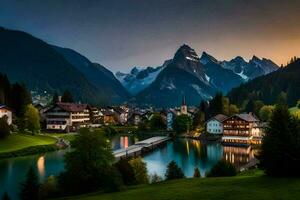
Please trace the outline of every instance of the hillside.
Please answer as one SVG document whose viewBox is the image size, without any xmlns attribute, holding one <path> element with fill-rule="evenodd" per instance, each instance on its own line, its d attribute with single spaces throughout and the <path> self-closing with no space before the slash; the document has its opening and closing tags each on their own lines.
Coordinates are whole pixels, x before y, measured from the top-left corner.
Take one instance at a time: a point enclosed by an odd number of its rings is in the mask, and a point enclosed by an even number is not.
<svg viewBox="0 0 300 200">
<path fill-rule="evenodd" d="M 42 93 L 46 91 L 53 94 L 56 91 L 60 93 L 67 89 L 72 93 L 77 101 L 87 102 L 94 104 L 107 104 L 123 102 L 128 96 L 128 94 L 118 81 L 114 78 L 113 74 L 101 66 L 94 65 L 83 56 L 72 50 L 66 50 L 56 51 L 52 46 L 37 38 L 24 32 L 0 28 L 0 72 L 6 74 L 14 82 L 18 81 L 26 84 L 29 89 Z"/>
<path fill-rule="evenodd" d="M 112 72 L 107 69 L 103 66 L 97 63 L 93 63 L 85 57 L 75 51 L 71 49 L 58 47 L 57 46 L 53 46 L 54 49 L 62 55 L 63 55 L 66 60 L 70 63 L 79 71 L 84 74 L 87 79 L 98 89 L 98 94 L 101 98 L 107 102 L 122 103 L 129 97 L 128 93 L 118 80 L 115 77 Z"/>
<path fill-rule="evenodd" d="M 273 104 L 276 102 L 279 95 L 282 92 L 286 93 L 287 103 L 291 106 L 295 106 L 297 101 L 300 99 L 300 59 L 294 62 L 283 68 L 269 74 L 254 79 L 234 89 L 227 94 L 230 99 L 230 101 L 236 104 L 241 105 L 249 99 L 260 100 L 267 104 Z"/>
<path fill-rule="evenodd" d="M 132 200 L 165 200 L 169 199 L 188 200 L 212 200 L 210 199 L 237 200 L 258 200 L 279 199 L 292 200 L 300 198 L 300 179 L 290 178 L 275 178 L 265 177 L 259 172 L 254 174 L 238 176 L 237 177 L 215 178 L 191 179 L 187 179 L 165 182 L 144 186 L 133 187 L 123 192 L 100 194 L 102 193 L 96 194 L 84 195 L 76 197 L 66 198 L 67 199 L 90 200 L 117 200 L 121 199 Z"/>
</svg>

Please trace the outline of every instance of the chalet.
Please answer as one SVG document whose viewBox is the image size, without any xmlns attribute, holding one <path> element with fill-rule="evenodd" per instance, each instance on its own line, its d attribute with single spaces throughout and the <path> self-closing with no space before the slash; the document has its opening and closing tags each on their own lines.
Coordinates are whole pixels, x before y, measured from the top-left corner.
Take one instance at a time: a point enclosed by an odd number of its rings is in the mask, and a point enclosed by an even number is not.
<svg viewBox="0 0 300 200">
<path fill-rule="evenodd" d="M 223 121 L 227 118 L 228 118 L 227 116 L 220 114 L 219 114 L 215 116 L 210 119 L 206 122 L 206 129 L 207 133 L 212 134 L 221 134 L 219 135 L 223 134 Z"/>
<path fill-rule="evenodd" d="M 63 103 L 59 102 L 50 108 L 45 112 L 46 116 L 46 129 L 51 130 L 72 131 L 76 130 L 77 128 L 87 126 L 90 122 L 90 111 L 87 104 L 65 103 Z"/>
<path fill-rule="evenodd" d="M 0 118 L 5 118 L 8 124 L 11 125 L 12 123 L 12 110 L 6 106 L 4 105 L 0 105 Z"/>
<path fill-rule="evenodd" d="M 134 111 L 130 113 L 128 119 L 128 124 L 133 125 L 138 125 L 145 119 L 145 115 L 144 117 L 143 113 L 136 111 Z"/>
<path fill-rule="evenodd" d="M 125 108 L 121 107 L 113 107 L 113 110 L 116 116 L 117 122 L 120 124 L 125 125 L 123 124 L 127 123 L 128 117 L 128 112 Z"/>
<path fill-rule="evenodd" d="M 245 114 L 236 114 L 228 118 L 223 121 L 223 134 L 222 141 L 223 143 L 238 144 L 248 145 L 254 142 L 256 143 L 260 143 L 262 141 L 257 138 L 262 138 L 263 134 L 262 128 L 259 126 L 260 122 L 256 117 L 251 114 L 247 114 L 243 113 Z"/>
<path fill-rule="evenodd" d="M 99 123 L 103 122 L 103 114 L 98 108 L 94 107 L 89 107 L 90 113 L 91 122 L 95 124 L 101 124 Z"/>
<path fill-rule="evenodd" d="M 116 117 L 115 113 L 113 109 L 101 109 L 101 112 L 103 116 L 103 122 L 105 125 L 112 124 L 117 124 L 118 120 Z"/>
</svg>

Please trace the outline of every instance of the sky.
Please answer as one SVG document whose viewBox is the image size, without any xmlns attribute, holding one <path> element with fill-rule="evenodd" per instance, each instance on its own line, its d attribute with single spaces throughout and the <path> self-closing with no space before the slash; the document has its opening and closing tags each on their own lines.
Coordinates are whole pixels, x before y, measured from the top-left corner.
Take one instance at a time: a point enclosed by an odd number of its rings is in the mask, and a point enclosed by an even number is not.
<svg viewBox="0 0 300 200">
<path fill-rule="evenodd" d="M 183 44 L 187 44 L 196 50 L 199 55 L 205 51 L 220 60 L 227 60 L 237 56 L 241 56 L 248 60 L 254 55 L 271 59 L 279 65 L 284 64 L 293 56 L 300 56 L 300 0 L 294 0 L 153 0 L 99 0 L 95 1 L 79 0 L 0 0 L 0 26 L 7 28 L 25 31 L 51 44 L 74 49 L 92 61 L 102 64 L 114 72 L 119 71 L 127 72 L 134 66 L 160 66 L 166 60 L 172 58 L 177 49 Z"/>
</svg>

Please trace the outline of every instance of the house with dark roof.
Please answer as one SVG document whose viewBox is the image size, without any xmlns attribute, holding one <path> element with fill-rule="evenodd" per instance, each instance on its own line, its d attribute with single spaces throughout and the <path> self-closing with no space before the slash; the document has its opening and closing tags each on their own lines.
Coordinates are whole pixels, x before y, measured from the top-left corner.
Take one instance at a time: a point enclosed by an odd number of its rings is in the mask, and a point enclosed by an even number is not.
<svg viewBox="0 0 300 200">
<path fill-rule="evenodd" d="M 243 113 L 241 114 L 236 114 L 230 117 L 229 117 L 223 121 L 223 132 L 222 141 L 223 143 L 248 145 L 251 144 L 255 143 L 256 144 L 260 144 L 263 136 L 263 126 L 261 126 L 261 123 L 259 119 L 251 113 Z"/>
<path fill-rule="evenodd" d="M 10 126 L 12 123 L 12 110 L 5 105 L 0 105 L 0 118 L 4 118 Z"/>
<path fill-rule="evenodd" d="M 209 119 L 206 123 L 206 130 L 209 134 L 213 134 L 222 135 L 223 133 L 223 121 L 228 118 L 227 116 L 222 114 L 219 114 Z"/>
<path fill-rule="evenodd" d="M 66 103 L 58 102 L 50 108 L 45 112 L 46 120 L 46 126 L 47 130 L 57 130 L 69 132 L 69 131 L 73 131 L 81 127 L 87 126 L 90 122 L 90 110 L 88 104 Z"/>
</svg>

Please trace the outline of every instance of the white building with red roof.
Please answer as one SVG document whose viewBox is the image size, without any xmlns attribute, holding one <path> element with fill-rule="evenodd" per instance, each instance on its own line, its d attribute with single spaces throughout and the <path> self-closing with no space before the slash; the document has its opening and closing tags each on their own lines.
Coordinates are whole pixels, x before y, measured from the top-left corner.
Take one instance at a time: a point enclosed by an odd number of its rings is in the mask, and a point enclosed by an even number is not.
<svg viewBox="0 0 300 200">
<path fill-rule="evenodd" d="M 57 103 L 45 112 L 46 120 L 46 128 L 49 130 L 53 130 L 70 131 L 75 130 L 80 127 L 84 127 L 90 123 L 90 109 L 88 105 L 86 104 L 68 103 L 64 103 L 60 102 L 58 103 Z"/>
</svg>

